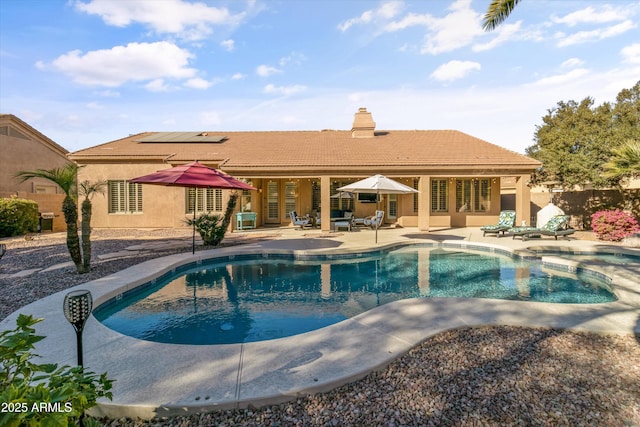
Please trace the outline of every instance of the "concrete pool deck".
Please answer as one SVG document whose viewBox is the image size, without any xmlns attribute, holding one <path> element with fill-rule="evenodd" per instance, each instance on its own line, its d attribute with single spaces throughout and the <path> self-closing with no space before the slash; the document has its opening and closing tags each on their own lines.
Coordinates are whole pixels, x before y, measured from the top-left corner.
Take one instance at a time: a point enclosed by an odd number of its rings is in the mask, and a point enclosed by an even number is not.
<svg viewBox="0 0 640 427">
<path fill-rule="evenodd" d="M 151 418 L 156 415 L 180 415 L 208 409 L 254 406 L 277 403 L 310 393 L 327 390 L 362 377 L 373 370 L 381 368 L 427 338 L 447 329 L 481 325 L 504 325 L 567 328 L 601 333 L 640 334 L 640 262 L 628 265 L 596 266 L 595 270 L 612 278 L 619 301 L 604 304 L 578 305 L 480 299 L 455 299 L 417 298 L 390 303 L 326 328 L 287 338 L 242 344 L 199 346 L 152 343 L 122 335 L 105 327 L 92 317 L 87 323 L 84 334 L 84 359 L 87 369 L 115 378 L 112 401 L 102 401 L 93 413 L 99 415 Z M 578 251 L 621 250 L 619 246 L 581 240 L 532 239 L 526 242 L 508 237 L 483 236 L 478 228 L 454 229 L 424 232 L 412 228 L 379 230 L 377 246 L 371 230 L 327 234 L 313 230 L 277 229 L 278 238 L 260 243 L 196 252 L 195 259 L 234 254 L 293 253 L 298 255 L 358 252 L 406 243 L 439 243 L 449 246 L 495 252 L 550 248 Z M 48 337 L 37 344 L 35 352 L 43 357 L 41 361 L 73 365 L 75 361 L 75 333 L 62 314 L 63 297 L 72 289 L 90 289 L 96 306 L 193 258 L 190 252 L 151 260 L 114 274 L 55 294 L 33 303 L 12 314 L 0 323 L 0 330 L 13 329 L 18 313 L 33 314 L 46 320 L 36 326 L 37 333 Z M 577 263 L 548 257 L 549 263 L 564 265 L 569 269 L 582 267 Z M 640 256 L 640 250 L 626 250 Z"/>
</svg>

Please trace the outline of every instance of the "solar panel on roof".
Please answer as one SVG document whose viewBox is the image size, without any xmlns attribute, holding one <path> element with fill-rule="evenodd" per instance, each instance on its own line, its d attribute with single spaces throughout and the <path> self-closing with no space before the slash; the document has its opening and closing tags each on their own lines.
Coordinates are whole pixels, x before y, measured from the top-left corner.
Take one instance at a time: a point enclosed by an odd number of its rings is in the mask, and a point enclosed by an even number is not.
<svg viewBox="0 0 640 427">
<path fill-rule="evenodd" d="M 136 140 L 136 142 L 149 143 L 220 143 L 227 139 L 227 137 L 223 135 L 217 135 L 206 132 L 158 132 Z"/>
</svg>

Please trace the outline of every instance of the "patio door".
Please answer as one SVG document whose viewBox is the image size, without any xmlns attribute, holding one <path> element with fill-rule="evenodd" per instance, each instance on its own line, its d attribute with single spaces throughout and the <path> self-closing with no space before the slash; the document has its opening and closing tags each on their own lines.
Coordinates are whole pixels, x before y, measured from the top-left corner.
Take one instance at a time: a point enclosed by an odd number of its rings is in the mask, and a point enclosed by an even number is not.
<svg viewBox="0 0 640 427">
<path fill-rule="evenodd" d="M 279 194 L 279 182 L 275 181 L 268 181 L 266 188 L 266 213 L 265 222 L 271 224 L 280 224 Z"/>
<path fill-rule="evenodd" d="M 390 220 L 396 220 L 397 218 L 398 200 L 398 195 L 396 194 L 389 194 L 387 197 L 387 210 L 386 217 Z"/>
</svg>

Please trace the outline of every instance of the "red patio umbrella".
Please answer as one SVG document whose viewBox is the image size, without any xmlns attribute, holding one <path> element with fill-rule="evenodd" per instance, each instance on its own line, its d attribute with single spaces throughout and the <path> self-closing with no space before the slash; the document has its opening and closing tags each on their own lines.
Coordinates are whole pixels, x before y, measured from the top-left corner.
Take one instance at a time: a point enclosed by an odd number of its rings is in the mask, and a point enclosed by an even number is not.
<svg viewBox="0 0 640 427">
<path fill-rule="evenodd" d="M 247 190 L 256 190 L 255 188 L 220 171 L 206 166 L 196 161 L 194 162 L 158 171 L 154 173 L 131 179 L 130 182 L 135 183 L 185 187 L 186 188 L 205 188 Z M 194 204 L 194 221 L 193 236 L 192 253 L 195 253 L 195 220 L 197 207 L 197 203 Z"/>
</svg>

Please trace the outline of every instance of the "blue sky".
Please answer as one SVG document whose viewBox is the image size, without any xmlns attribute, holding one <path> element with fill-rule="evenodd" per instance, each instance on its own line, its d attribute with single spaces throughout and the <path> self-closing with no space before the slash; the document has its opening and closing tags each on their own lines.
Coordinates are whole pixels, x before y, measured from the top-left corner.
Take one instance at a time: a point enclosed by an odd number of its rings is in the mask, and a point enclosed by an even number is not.
<svg viewBox="0 0 640 427">
<path fill-rule="evenodd" d="M 372 1 L 363 0 L 211 1 L 153 0 L 4 0 L 0 2 L 0 112 L 14 114 L 72 152 L 143 131 L 198 131 L 350 129 L 356 109 L 364 106 L 371 112 L 379 130 L 408 129 L 457 129 L 520 153 L 533 143 L 533 135 L 543 116 L 559 102 L 593 97 L 596 103 L 613 102 L 620 89 L 632 87 L 640 78 L 640 1 L 561 1 L 523 0 L 504 24 L 491 33 L 481 31 L 481 19 L 490 0 Z"/>
</svg>

